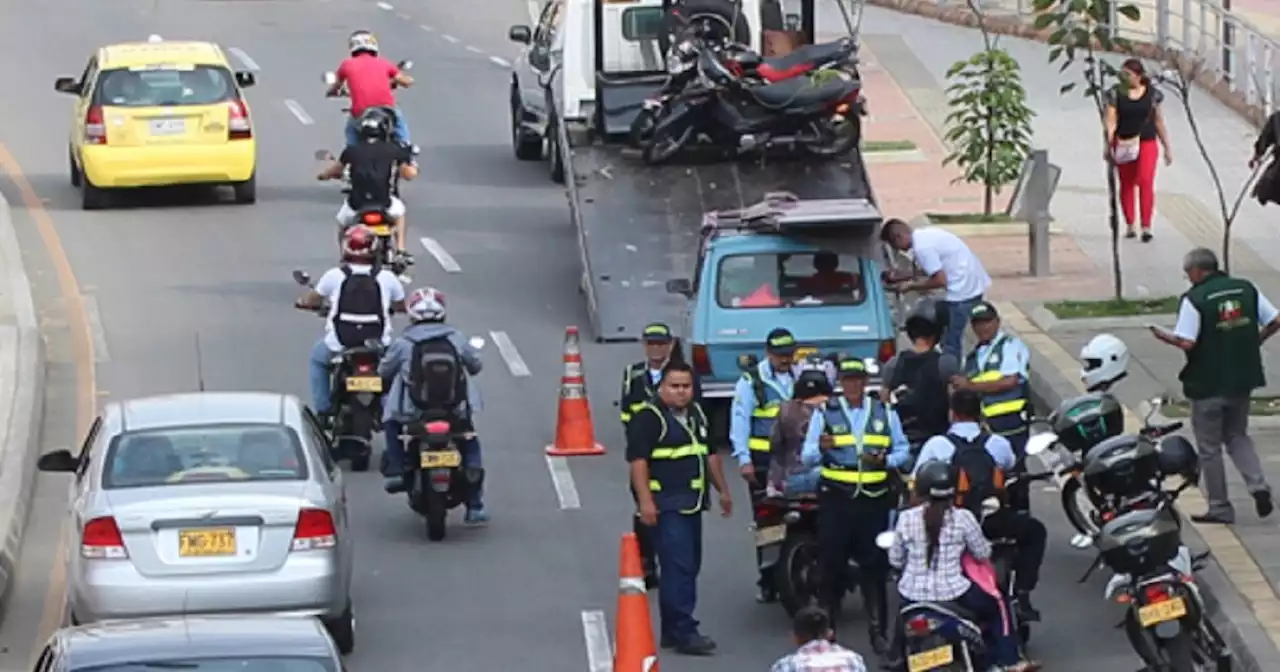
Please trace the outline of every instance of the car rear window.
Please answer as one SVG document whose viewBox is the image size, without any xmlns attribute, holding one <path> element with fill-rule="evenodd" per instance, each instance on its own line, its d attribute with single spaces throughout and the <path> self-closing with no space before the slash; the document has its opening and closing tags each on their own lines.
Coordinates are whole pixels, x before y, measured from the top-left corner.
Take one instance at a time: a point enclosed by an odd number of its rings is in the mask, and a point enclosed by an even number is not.
<svg viewBox="0 0 1280 672">
<path fill-rule="evenodd" d="M 114 438 L 108 448 L 104 465 L 104 487 L 108 489 L 228 482 L 299 480 L 307 478 L 307 466 L 297 435 L 286 426 L 262 424 L 224 425 L 176 427 L 125 433 Z"/>
<path fill-rule="evenodd" d="M 74 672 L 155 672 L 159 670 L 189 670 L 195 672 L 339 672 L 331 660 L 316 658 L 290 657 L 273 656 L 269 657 L 251 657 L 235 656 L 223 658 L 177 659 L 151 660 L 113 664 L 104 666 L 82 667 L 75 668 Z M 229 642 L 229 646 L 234 646 L 234 642 Z"/>
<path fill-rule="evenodd" d="M 159 65 L 105 70 L 100 73 L 95 91 L 97 105 L 128 107 L 206 105 L 232 100 L 237 94 L 232 74 L 225 67 L 204 65 L 193 66 L 171 65 Z"/>
<path fill-rule="evenodd" d="M 830 305 L 849 306 L 863 303 L 866 294 L 861 261 L 858 256 L 829 252 L 733 255 L 720 260 L 717 278 L 717 302 L 720 307 L 730 309 L 797 307 Z"/>
</svg>

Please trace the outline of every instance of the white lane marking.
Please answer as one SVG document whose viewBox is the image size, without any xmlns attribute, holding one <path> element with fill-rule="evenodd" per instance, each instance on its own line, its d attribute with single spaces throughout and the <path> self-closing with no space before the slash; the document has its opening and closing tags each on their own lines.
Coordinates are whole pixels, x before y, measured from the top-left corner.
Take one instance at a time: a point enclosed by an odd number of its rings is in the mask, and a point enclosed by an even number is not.
<svg viewBox="0 0 1280 672">
<path fill-rule="evenodd" d="M 432 26 L 424 24 L 421 24 L 420 27 L 423 30 L 427 32 L 434 32 L 435 28 Z"/>
<path fill-rule="evenodd" d="M 283 102 L 289 110 L 298 120 L 302 125 L 312 125 L 314 121 L 300 104 L 295 100 L 291 99 L 287 99 Z"/>
<path fill-rule="evenodd" d="M 106 363 L 111 361 L 98 301 L 94 295 L 84 295 L 82 299 L 83 309 L 90 328 L 95 363 Z"/>
<path fill-rule="evenodd" d="M 421 237 L 420 242 L 423 246 L 437 261 L 444 270 L 449 273 L 459 273 L 462 269 L 456 261 L 439 242 L 432 238 L 426 237 Z"/>
<path fill-rule="evenodd" d="M 604 612 L 599 610 L 583 610 L 581 616 L 589 668 L 589 672 L 610 672 L 612 668 L 612 646 L 608 632 L 608 624 Z"/>
<path fill-rule="evenodd" d="M 578 492 L 566 458 L 560 457 L 546 456 L 546 461 L 557 496 L 561 510 L 580 509 L 580 501 Z"/>
<path fill-rule="evenodd" d="M 493 63 L 499 66 L 504 68 L 511 67 L 511 63 L 503 58 L 496 56 L 489 56 L 489 60 Z"/>
<path fill-rule="evenodd" d="M 471 45 L 465 46 L 465 50 L 469 52 L 479 54 L 484 54 L 483 50 Z"/>
<path fill-rule="evenodd" d="M 399 18 L 406 21 L 411 19 L 411 17 L 408 13 L 399 12 L 395 15 Z"/>
<path fill-rule="evenodd" d="M 446 34 L 442 34 L 442 38 L 451 43 L 456 44 L 460 42 L 459 38 L 457 38 L 451 35 Z"/>
<path fill-rule="evenodd" d="M 394 6 L 386 2 L 376 2 L 377 6 L 381 9 L 386 11 L 390 11 L 394 10 Z"/>
<path fill-rule="evenodd" d="M 494 343 L 512 375 L 518 377 L 529 377 L 531 373 L 509 336 L 503 331 L 491 331 L 490 335 Z"/>
<path fill-rule="evenodd" d="M 238 59 L 249 71 L 259 71 L 260 67 L 244 50 L 238 47 L 231 47 L 227 50 Z"/>
</svg>

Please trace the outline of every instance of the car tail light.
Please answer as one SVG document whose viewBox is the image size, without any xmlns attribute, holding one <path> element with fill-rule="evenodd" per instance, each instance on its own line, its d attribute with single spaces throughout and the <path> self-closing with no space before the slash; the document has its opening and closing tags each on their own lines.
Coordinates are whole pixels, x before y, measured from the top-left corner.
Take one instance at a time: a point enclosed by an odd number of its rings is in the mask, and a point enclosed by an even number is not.
<svg viewBox="0 0 1280 672">
<path fill-rule="evenodd" d="M 931 630 L 931 623 L 928 618 L 917 616 L 906 621 L 906 629 L 909 634 L 917 636 L 927 635 Z"/>
<path fill-rule="evenodd" d="M 693 344 L 691 348 L 692 365 L 696 373 L 700 376 L 710 376 L 712 373 L 709 357 L 705 345 L 699 344 Z"/>
<path fill-rule="evenodd" d="M 332 548 L 337 545 L 336 528 L 331 513 L 322 509 L 307 508 L 300 511 L 295 530 L 291 550 L 296 551 L 316 550 Z"/>
<path fill-rule="evenodd" d="M 237 98 L 227 103 L 229 112 L 228 135 L 228 140 L 249 139 L 254 137 L 247 107 L 242 99 Z"/>
<path fill-rule="evenodd" d="M 129 557 L 120 531 L 113 517 L 108 516 L 90 520 L 84 525 L 81 535 L 81 554 L 83 558 L 98 559 L 125 559 Z"/>
<path fill-rule="evenodd" d="M 895 356 L 897 350 L 896 343 L 893 339 L 880 341 L 877 353 L 877 358 L 880 363 L 886 363 Z"/>
<path fill-rule="evenodd" d="M 92 106 L 87 111 L 84 122 L 84 143 L 94 145 L 103 145 L 107 144 L 107 136 L 102 108 L 99 106 Z"/>
<path fill-rule="evenodd" d="M 1152 584 L 1144 587 L 1144 592 L 1145 604 L 1152 604 L 1167 601 L 1171 597 L 1166 586 L 1159 584 Z"/>
<path fill-rule="evenodd" d="M 383 217 L 382 213 L 376 212 L 371 212 L 363 214 L 362 219 L 365 224 L 375 225 L 383 223 Z"/>
</svg>

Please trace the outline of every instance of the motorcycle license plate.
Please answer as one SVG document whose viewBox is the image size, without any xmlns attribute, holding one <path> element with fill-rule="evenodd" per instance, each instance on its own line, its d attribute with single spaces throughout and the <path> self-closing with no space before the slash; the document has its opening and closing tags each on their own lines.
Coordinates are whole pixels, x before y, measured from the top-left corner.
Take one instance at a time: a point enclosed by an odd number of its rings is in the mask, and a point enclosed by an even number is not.
<svg viewBox="0 0 1280 672">
<path fill-rule="evenodd" d="M 385 237 L 390 236 L 391 232 L 390 226 L 382 225 L 368 227 L 376 237 Z"/>
<path fill-rule="evenodd" d="M 1138 615 L 1141 626 L 1147 628 L 1160 623 L 1180 618 L 1187 613 L 1185 600 L 1180 597 L 1174 597 L 1167 600 L 1138 608 Z"/>
<path fill-rule="evenodd" d="M 954 660 L 952 645 L 946 645 L 924 652 L 910 655 L 908 659 L 908 666 L 909 672 L 922 672 L 935 669 L 944 665 L 951 664 Z"/>
<path fill-rule="evenodd" d="M 350 377 L 346 379 L 346 390 L 349 392 L 362 392 L 381 393 L 383 388 L 381 377 L 372 376 L 374 377 Z"/>
<path fill-rule="evenodd" d="M 460 452 L 452 450 L 450 451 L 426 452 L 420 453 L 420 467 L 424 469 L 439 468 L 455 468 L 461 466 L 461 457 Z"/>
<path fill-rule="evenodd" d="M 755 533 L 757 546 L 764 546 L 780 542 L 785 538 L 786 530 L 786 525 L 775 525 L 757 529 Z"/>
</svg>

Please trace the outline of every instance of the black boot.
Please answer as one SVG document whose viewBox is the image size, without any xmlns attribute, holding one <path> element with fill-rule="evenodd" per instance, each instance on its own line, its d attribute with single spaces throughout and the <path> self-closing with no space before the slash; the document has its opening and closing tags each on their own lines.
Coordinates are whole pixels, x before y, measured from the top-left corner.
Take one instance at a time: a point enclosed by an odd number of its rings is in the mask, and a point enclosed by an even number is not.
<svg viewBox="0 0 1280 672">
<path fill-rule="evenodd" d="M 883 656 L 888 652 L 890 648 L 887 629 L 888 621 L 887 597 L 884 582 L 872 579 L 861 581 L 860 589 L 868 616 L 869 637 L 872 648 L 877 654 Z"/>
</svg>

